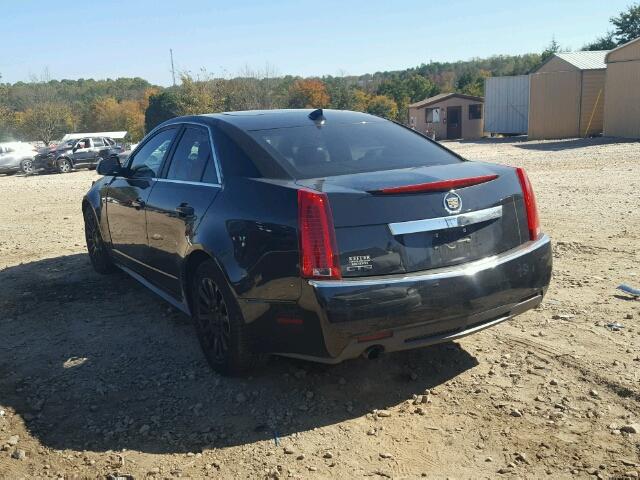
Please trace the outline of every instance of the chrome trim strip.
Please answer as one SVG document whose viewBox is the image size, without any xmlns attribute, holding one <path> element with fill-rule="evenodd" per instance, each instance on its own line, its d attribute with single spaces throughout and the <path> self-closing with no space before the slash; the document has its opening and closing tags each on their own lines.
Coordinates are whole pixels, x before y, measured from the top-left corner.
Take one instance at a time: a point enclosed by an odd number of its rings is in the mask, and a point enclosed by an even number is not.
<svg viewBox="0 0 640 480">
<path fill-rule="evenodd" d="M 112 248 L 112 251 L 123 257 L 140 265 L 144 267 L 166 276 L 177 282 L 178 278 L 172 275 L 151 266 L 126 254 L 116 248 Z"/>
<path fill-rule="evenodd" d="M 218 188 L 222 185 L 218 183 L 209 183 L 193 181 L 187 181 L 171 179 L 161 178 L 157 178 L 156 181 L 158 182 L 171 183 L 191 185 L 214 187 Z"/>
<path fill-rule="evenodd" d="M 427 272 L 423 272 L 401 276 L 382 276 L 368 279 L 358 278 L 351 280 L 347 279 L 339 280 L 308 280 L 310 286 L 322 288 L 380 286 L 402 283 L 408 283 L 437 280 L 460 276 L 473 275 L 481 270 L 490 269 L 518 258 L 527 254 L 550 243 L 550 238 L 545 233 L 535 241 L 530 241 L 511 250 L 494 256 L 455 266 L 436 269 Z"/>
<path fill-rule="evenodd" d="M 395 223 L 389 223 L 390 232 L 394 235 L 399 235 L 423 232 L 435 231 L 450 228 L 462 227 L 487 221 L 502 217 L 502 205 L 498 206 L 476 211 L 451 216 Z"/>
</svg>

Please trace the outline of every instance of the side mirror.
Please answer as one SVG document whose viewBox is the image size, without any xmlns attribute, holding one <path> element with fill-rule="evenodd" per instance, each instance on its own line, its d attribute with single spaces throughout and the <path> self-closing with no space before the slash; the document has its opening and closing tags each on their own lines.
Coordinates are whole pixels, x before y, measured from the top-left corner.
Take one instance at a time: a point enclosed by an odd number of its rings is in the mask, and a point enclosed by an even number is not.
<svg viewBox="0 0 640 480">
<path fill-rule="evenodd" d="M 99 175 L 108 176 L 117 176 L 122 175 L 123 169 L 117 157 L 113 156 L 100 160 L 97 165 L 96 170 Z"/>
</svg>

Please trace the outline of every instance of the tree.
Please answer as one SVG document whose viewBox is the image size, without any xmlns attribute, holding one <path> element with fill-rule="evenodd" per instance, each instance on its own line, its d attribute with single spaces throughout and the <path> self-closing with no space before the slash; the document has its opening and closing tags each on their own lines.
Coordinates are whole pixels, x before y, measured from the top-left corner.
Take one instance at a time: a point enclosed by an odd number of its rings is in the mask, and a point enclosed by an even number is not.
<svg viewBox="0 0 640 480">
<path fill-rule="evenodd" d="M 4 106 L 0 105 L 0 141 L 4 141 L 13 140 L 16 126 L 16 117 L 15 113 L 8 108 Z"/>
<path fill-rule="evenodd" d="M 609 31 L 603 36 L 598 38 L 594 41 L 583 46 L 582 50 L 589 50 L 593 51 L 598 50 L 609 50 L 614 48 L 617 46 L 617 42 L 615 41 L 613 32 Z"/>
<path fill-rule="evenodd" d="M 368 113 L 389 119 L 393 120 L 397 119 L 398 112 L 398 108 L 395 102 L 390 98 L 386 96 L 382 95 L 376 95 L 371 98 L 368 103 L 367 108 Z"/>
<path fill-rule="evenodd" d="M 288 103 L 291 108 L 321 108 L 328 107 L 330 102 L 330 98 L 327 92 L 325 84 L 321 80 L 315 79 L 302 79 L 294 81 L 289 90 L 289 98 Z"/>
<path fill-rule="evenodd" d="M 545 48 L 541 54 L 540 58 L 540 62 L 543 63 L 549 58 L 555 54 L 561 51 L 560 45 L 555 39 L 555 37 L 553 37 L 549 45 Z"/>
<path fill-rule="evenodd" d="M 174 117 L 179 116 L 184 114 L 181 104 L 177 89 L 167 89 L 149 97 L 148 106 L 145 112 L 145 119 L 144 123 L 146 132 L 150 131 L 161 123 Z"/>
<path fill-rule="evenodd" d="M 468 71 L 461 75 L 456 84 L 456 90 L 461 93 L 476 96 L 483 96 L 484 92 L 484 84 L 487 77 L 491 76 L 490 72 L 483 70 L 477 71 Z"/>
<path fill-rule="evenodd" d="M 41 141 L 46 145 L 59 138 L 73 129 L 73 115 L 70 108 L 66 105 L 52 102 L 46 102 L 34 106 L 21 113 L 18 118 L 18 126 L 24 139 Z"/>
<path fill-rule="evenodd" d="M 614 34 L 617 44 L 620 45 L 628 42 L 636 38 L 640 37 L 640 3 L 636 3 L 636 4 L 629 6 L 626 11 L 621 12 L 617 17 L 612 17 L 610 20 L 615 28 Z"/>
<path fill-rule="evenodd" d="M 609 31 L 603 36 L 599 37 L 594 41 L 585 45 L 582 50 L 608 50 L 628 42 L 636 38 L 640 37 L 640 3 L 636 3 L 628 7 L 625 11 L 621 12 L 618 16 L 610 18 L 610 23 L 615 27 L 613 31 Z"/>
</svg>

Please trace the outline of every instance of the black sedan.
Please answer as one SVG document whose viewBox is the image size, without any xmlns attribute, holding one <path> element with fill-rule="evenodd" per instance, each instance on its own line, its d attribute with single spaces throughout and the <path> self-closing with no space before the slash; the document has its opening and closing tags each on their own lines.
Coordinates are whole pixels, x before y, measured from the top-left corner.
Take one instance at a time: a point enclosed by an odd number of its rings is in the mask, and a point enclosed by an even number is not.
<svg viewBox="0 0 640 480">
<path fill-rule="evenodd" d="M 550 281 L 552 262 L 550 240 L 540 229 L 534 194 L 525 172 L 519 168 L 468 161 L 412 130 L 380 118 L 362 113 L 328 110 L 283 110 L 227 113 L 176 118 L 162 124 L 146 136 L 122 166 L 115 157 L 101 161 L 97 172 L 105 176 L 95 183 L 83 200 L 87 246 L 93 266 L 102 274 L 120 268 L 194 319 L 203 350 L 212 367 L 223 374 L 238 374 L 250 368 L 258 357 L 268 353 L 333 363 L 363 355 L 367 357 L 454 340 L 500 323 L 540 304 Z"/>
</svg>

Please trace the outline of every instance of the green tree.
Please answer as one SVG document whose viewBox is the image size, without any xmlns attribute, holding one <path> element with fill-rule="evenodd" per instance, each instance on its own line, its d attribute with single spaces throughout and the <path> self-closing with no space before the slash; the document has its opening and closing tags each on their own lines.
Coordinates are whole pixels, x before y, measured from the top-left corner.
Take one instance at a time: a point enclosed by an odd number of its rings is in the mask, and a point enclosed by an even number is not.
<svg viewBox="0 0 640 480">
<path fill-rule="evenodd" d="M 636 3 L 636 4 L 629 6 L 626 11 L 621 12 L 617 17 L 612 17 L 610 20 L 615 28 L 614 35 L 618 45 L 626 43 L 636 38 L 640 37 L 640 3 Z"/>
<path fill-rule="evenodd" d="M 174 117 L 179 116 L 184 114 L 177 89 L 167 89 L 149 97 L 149 103 L 145 113 L 144 125 L 147 133 L 161 123 Z"/>
<path fill-rule="evenodd" d="M 593 51 L 600 50 L 609 50 L 614 48 L 618 45 L 614 37 L 614 33 L 610 31 L 603 36 L 598 38 L 594 41 L 587 44 L 583 46 L 582 50 L 589 50 Z"/>
<path fill-rule="evenodd" d="M 561 50 L 560 44 L 555 40 L 554 36 L 551 41 L 547 47 L 543 51 L 540 56 L 540 62 L 542 63 L 544 62 L 556 53 L 560 52 Z"/>
<path fill-rule="evenodd" d="M 71 109 L 67 105 L 56 103 L 48 102 L 37 105 L 24 111 L 18 118 L 18 127 L 22 133 L 23 139 L 42 141 L 46 146 L 54 140 L 59 139 L 65 134 L 70 132 L 73 128 L 73 115 Z"/>
<path fill-rule="evenodd" d="M 375 95 L 369 101 L 367 107 L 367 112 L 371 114 L 393 120 L 397 120 L 398 108 L 394 100 L 384 95 Z"/>
</svg>

